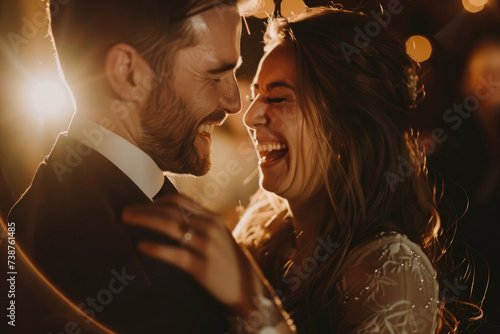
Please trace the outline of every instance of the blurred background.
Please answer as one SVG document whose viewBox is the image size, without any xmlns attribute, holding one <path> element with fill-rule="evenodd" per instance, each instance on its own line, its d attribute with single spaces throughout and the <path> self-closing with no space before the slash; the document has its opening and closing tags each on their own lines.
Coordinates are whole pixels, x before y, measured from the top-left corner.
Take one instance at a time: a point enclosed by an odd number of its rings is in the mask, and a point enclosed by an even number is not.
<svg viewBox="0 0 500 334">
<path fill-rule="evenodd" d="M 415 113 L 414 123 L 420 134 L 420 140 L 427 147 L 429 164 L 433 172 L 443 177 L 449 197 L 454 201 L 458 216 L 469 209 L 458 225 L 456 253 L 460 256 L 469 256 L 476 265 L 475 299 L 480 300 L 489 281 L 489 289 L 484 306 L 487 324 L 483 331 L 500 332 L 500 328 L 493 318 L 500 315 L 498 304 L 499 265 L 497 257 L 500 225 L 500 37 L 499 0 L 346 0 L 337 2 L 347 9 L 360 9 L 367 13 L 391 6 L 398 9 L 398 13 L 392 15 L 388 25 L 406 44 L 408 52 L 421 64 L 420 76 L 425 86 L 426 94 Z M 4 215 L 29 185 L 38 165 L 49 152 L 59 132 L 66 130 L 73 113 L 71 101 L 58 77 L 52 49 L 47 36 L 47 22 L 41 0 L 0 0 L 0 210 Z M 193 197 L 203 204 L 225 215 L 231 228 L 236 223 L 240 213 L 258 187 L 257 159 L 242 122 L 243 113 L 230 117 L 223 127 L 215 131 L 213 145 L 213 169 L 207 176 L 200 178 L 176 177 L 175 181 L 180 191 Z M 273 12 L 273 0 L 268 0 L 265 9 L 254 17 L 247 18 L 242 37 L 243 64 L 237 73 L 240 84 L 244 111 L 248 105 L 249 86 L 262 53 L 262 35 L 267 17 Z M 331 3 L 327 1 L 282 0 L 282 15 L 288 17 L 304 11 L 307 7 Z M 469 293 L 473 286 L 467 286 L 467 292 L 455 289 L 455 295 Z M 488 267 L 491 275 L 488 282 Z"/>
</svg>

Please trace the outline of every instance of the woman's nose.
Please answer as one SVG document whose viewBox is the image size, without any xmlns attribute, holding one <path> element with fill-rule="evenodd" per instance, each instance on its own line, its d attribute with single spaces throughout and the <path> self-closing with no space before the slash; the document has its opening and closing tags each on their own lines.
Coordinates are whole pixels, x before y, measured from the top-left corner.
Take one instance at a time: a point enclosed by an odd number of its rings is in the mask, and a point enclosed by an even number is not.
<svg viewBox="0 0 500 334">
<path fill-rule="evenodd" d="M 244 118 L 244 122 L 247 127 L 254 129 L 260 125 L 265 125 L 267 121 L 266 114 L 267 105 L 261 101 L 259 101 L 260 94 L 255 97 L 255 98 L 245 113 Z"/>
</svg>

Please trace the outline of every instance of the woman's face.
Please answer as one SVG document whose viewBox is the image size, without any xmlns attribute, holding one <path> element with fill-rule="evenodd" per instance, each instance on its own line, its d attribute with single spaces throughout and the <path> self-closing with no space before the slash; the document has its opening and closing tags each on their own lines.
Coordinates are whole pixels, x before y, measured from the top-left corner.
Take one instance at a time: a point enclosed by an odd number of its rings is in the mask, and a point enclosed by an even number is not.
<svg viewBox="0 0 500 334">
<path fill-rule="evenodd" d="M 303 202 L 318 192 L 320 187 L 319 173 L 314 166 L 316 150 L 311 134 L 306 124 L 302 111 L 298 105 L 296 92 L 297 76 L 292 47 L 288 45 L 276 47 L 262 58 L 252 88 L 254 100 L 245 114 L 244 121 L 250 130 L 253 141 L 259 156 L 260 184 L 262 188 L 290 201 Z"/>
</svg>

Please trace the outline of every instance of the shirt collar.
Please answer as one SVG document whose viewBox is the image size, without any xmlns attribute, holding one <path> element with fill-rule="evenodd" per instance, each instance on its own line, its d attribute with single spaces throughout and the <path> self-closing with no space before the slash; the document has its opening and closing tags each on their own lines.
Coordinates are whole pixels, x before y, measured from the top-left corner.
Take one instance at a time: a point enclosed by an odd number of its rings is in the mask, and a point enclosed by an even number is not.
<svg viewBox="0 0 500 334">
<path fill-rule="evenodd" d="M 122 137 L 114 133 L 108 129 L 82 116 L 75 115 L 68 131 L 68 137 L 75 139 L 96 151 L 105 157 L 117 167 L 133 181 L 144 193 L 148 197 L 152 200 L 155 195 L 159 192 L 164 182 L 164 174 L 151 157 L 143 151 Z"/>
</svg>

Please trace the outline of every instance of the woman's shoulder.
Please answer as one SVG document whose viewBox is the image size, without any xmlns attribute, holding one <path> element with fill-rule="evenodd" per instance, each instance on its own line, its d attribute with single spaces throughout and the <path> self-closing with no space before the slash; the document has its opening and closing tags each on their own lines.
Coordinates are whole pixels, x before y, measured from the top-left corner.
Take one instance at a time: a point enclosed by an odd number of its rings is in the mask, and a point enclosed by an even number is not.
<svg viewBox="0 0 500 334">
<path fill-rule="evenodd" d="M 418 278 L 422 275 L 422 279 L 418 279 L 416 283 L 420 287 L 430 279 L 436 282 L 436 271 L 431 262 L 419 245 L 415 243 L 404 235 L 396 232 L 385 232 L 369 238 L 363 241 L 355 247 L 347 254 L 340 271 L 345 281 L 344 288 L 348 290 L 367 290 L 367 281 L 373 280 L 387 276 L 407 276 L 407 274 L 411 274 Z M 422 281 L 424 275 L 426 280 Z"/>
<path fill-rule="evenodd" d="M 379 320 L 391 318 L 398 319 L 396 324 L 387 323 L 383 326 L 395 326 L 392 330 L 399 331 L 397 323 L 412 322 L 405 329 L 415 330 L 414 326 L 420 319 L 430 328 L 435 328 L 439 296 L 439 288 L 434 267 L 419 245 L 413 242 L 405 236 L 396 232 L 380 233 L 360 243 L 349 252 L 341 268 L 341 278 L 337 286 L 344 312 L 345 320 L 344 324 L 348 323 L 352 326 L 355 322 L 359 328 L 368 328 L 372 326 L 380 326 Z"/>
<path fill-rule="evenodd" d="M 427 256 L 418 244 L 412 241 L 404 235 L 397 232 L 383 232 L 366 239 L 353 248 L 346 256 L 343 267 L 345 271 L 353 267 L 365 266 L 368 267 L 380 265 L 387 267 L 399 266 L 403 267 L 407 265 L 410 267 L 415 264 L 419 265 L 413 269 L 419 269 L 434 273 L 435 271 L 431 262 Z"/>
</svg>

